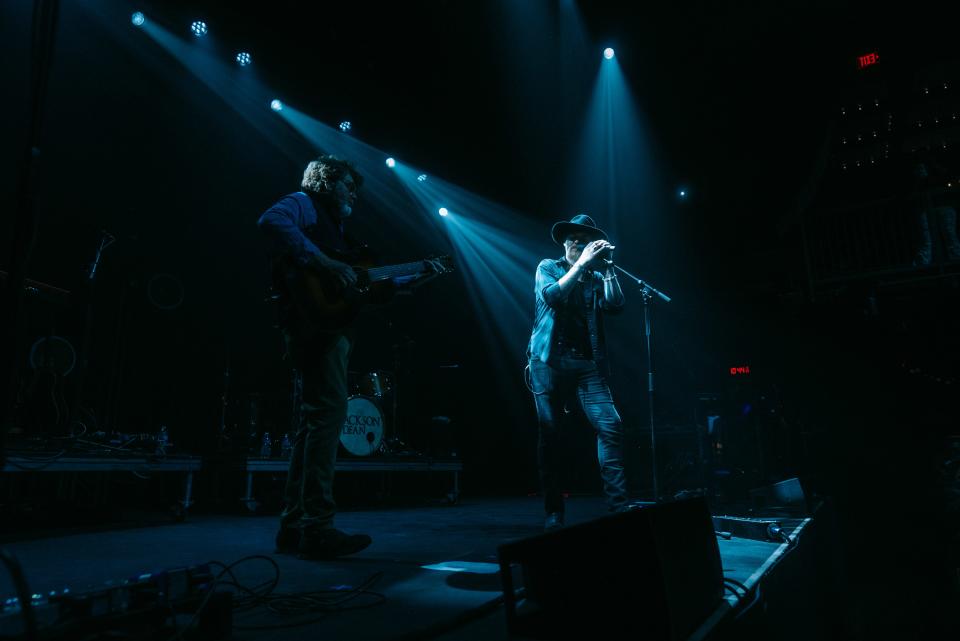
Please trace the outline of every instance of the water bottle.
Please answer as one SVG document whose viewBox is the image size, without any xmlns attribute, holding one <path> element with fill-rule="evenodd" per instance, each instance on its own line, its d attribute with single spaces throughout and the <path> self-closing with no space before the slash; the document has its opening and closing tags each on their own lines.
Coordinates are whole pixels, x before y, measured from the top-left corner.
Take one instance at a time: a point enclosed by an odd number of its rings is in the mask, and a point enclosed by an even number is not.
<svg viewBox="0 0 960 641">
<path fill-rule="evenodd" d="M 270 458 L 272 453 L 272 444 L 269 433 L 265 432 L 263 436 L 262 441 L 260 453 L 260 458 Z"/>
<path fill-rule="evenodd" d="M 285 459 L 289 459 L 291 455 L 293 446 L 290 437 L 289 433 L 285 433 L 283 437 L 281 444 L 281 457 Z"/>
<path fill-rule="evenodd" d="M 169 434 L 165 425 L 161 425 L 156 441 L 156 453 L 159 455 L 164 455 L 169 444 Z"/>
</svg>

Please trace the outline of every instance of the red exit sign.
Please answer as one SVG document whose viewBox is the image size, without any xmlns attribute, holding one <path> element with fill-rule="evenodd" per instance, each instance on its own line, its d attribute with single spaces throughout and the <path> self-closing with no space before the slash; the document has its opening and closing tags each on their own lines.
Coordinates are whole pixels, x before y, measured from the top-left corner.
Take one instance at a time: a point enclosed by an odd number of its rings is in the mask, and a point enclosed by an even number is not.
<svg viewBox="0 0 960 641">
<path fill-rule="evenodd" d="M 879 54 L 876 52 L 871 52 L 857 57 L 858 68 L 863 69 L 867 67 L 878 63 L 879 59 Z"/>
<path fill-rule="evenodd" d="M 746 365 L 743 366 L 729 367 L 729 372 L 731 376 L 744 375 L 750 375 L 750 367 Z"/>
</svg>

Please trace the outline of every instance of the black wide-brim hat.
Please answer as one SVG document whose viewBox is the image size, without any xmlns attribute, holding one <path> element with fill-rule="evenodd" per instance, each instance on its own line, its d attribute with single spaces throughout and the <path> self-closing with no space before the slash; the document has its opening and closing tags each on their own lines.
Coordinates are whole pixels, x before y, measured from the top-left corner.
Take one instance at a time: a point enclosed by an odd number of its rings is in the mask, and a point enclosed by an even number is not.
<svg viewBox="0 0 960 641">
<path fill-rule="evenodd" d="M 562 245 L 566 236 L 572 233 L 585 233 L 591 236 L 591 240 L 603 239 L 604 240 L 609 240 L 608 236 L 602 229 L 598 228 L 594 220 L 589 216 L 585 214 L 577 214 L 569 221 L 560 221 L 554 224 L 551 231 L 551 236 L 556 243 Z"/>
</svg>

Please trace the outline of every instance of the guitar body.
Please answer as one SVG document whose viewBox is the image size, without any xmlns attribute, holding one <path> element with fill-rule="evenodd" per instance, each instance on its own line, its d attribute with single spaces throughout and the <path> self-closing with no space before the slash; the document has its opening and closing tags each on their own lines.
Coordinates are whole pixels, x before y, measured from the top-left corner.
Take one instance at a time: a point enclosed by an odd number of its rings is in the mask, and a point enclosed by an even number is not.
<svg viewBox="0 0 960 641">
<path fill-rule="evenodd" d="M 339 288 L 334 279 L 322 271 L 306 267 L 293 267 L 286 270 L 286 289 L 297 314 L 316 329 L 329 331 L 342 329 L 350 324 L 365 305 L 389 302 L 394 290 L 392 281 L 387 280 L 370 284 L 366 270 L 373 265 L 365 258 L 355 256 L 349 257 L 326 251 L 328 256 L 351 265 L 357 275 L 357 283 L 355 287 L 344 289 Z"/>
<path fill-rule="evenodd" d="M 364 306 L 384 304 L 390 301 L 396 289 L 392 277 L 450 272 L 449 257 L 383 267 L 374 267 L 369 256 L 363 253 L 347 255 L 332 251 L 324 251 L 328 256 L 351 266 L 357 275 L 357 283 L 352 287 L 341 290 L 330 275 L 320 270 L 295 265 L 288 260 L 282 267 L 284 294 L 288 299 L 297 316 L 316 330 L 333 331 L 343 329 L 351 323 Z"/>
</svg>

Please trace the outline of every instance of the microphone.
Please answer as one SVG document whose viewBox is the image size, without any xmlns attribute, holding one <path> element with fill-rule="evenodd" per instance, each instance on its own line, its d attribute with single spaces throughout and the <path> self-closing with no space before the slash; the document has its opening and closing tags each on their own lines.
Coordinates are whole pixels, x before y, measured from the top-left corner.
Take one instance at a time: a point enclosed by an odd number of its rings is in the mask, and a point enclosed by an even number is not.
<svg viewBox="0 0 960 641">
<path fill-rule="evenodd" d="M 101 229 L 97 248 L 93 260 L 88 265 L 86 272 L 87 280 L 92 281 L 95 279 L 97 270 L 101 261 L 103 251 L 116 241 L 116 237 L 105 229 Z"/>
<path fill-rule="evenodd" d="M 597 260 L 603 263 L 604 266 L 608 267 L 614 264 L 612 253 L 615 248 L 615 245 L 610 245 L 601 250 L 597 255 Z"/>
</svg>

